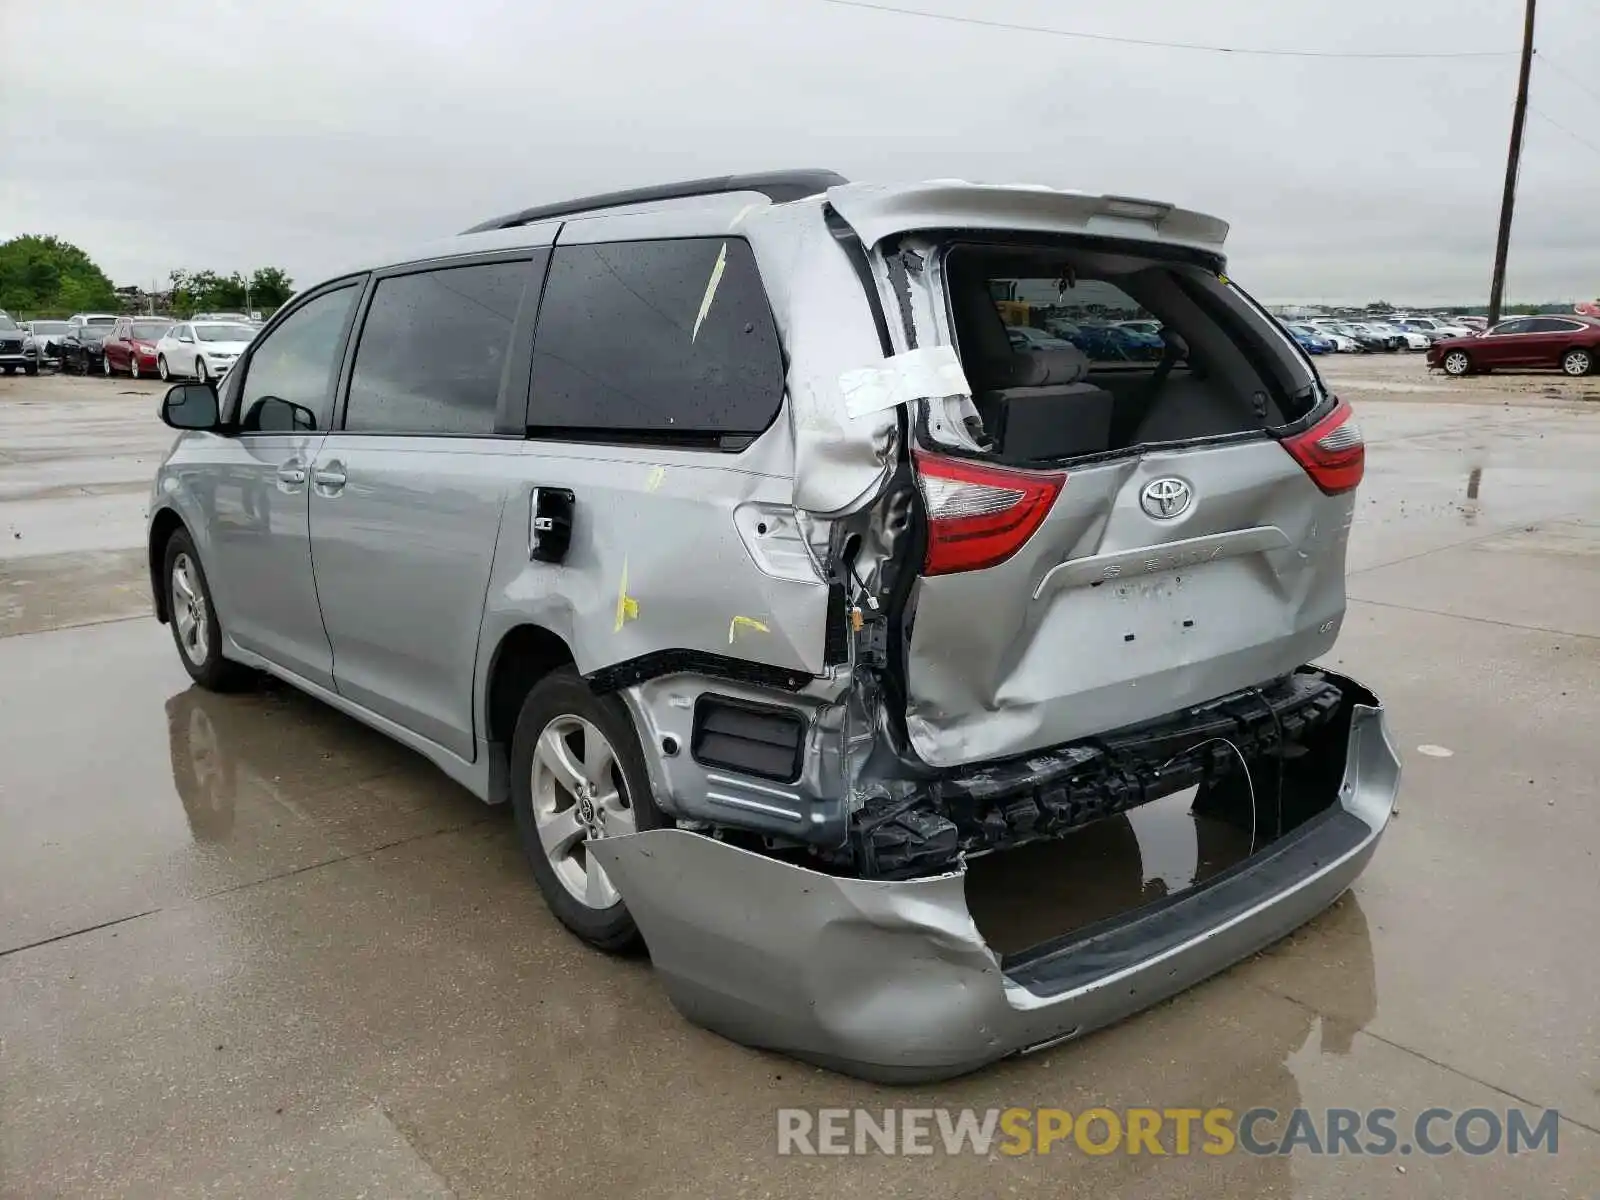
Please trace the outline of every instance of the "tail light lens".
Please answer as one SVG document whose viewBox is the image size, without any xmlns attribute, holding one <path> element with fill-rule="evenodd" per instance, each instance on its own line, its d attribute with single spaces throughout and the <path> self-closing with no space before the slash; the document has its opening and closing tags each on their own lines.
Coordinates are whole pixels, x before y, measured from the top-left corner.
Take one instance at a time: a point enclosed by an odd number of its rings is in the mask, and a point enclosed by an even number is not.
<svg viewBox="0 0 1600 1200">
<path fill-rule="evenodd" d="M 1364 440 L 1350 404 L 1340 398 L 1329 415 L 1308 430 L 1283 440 L 1283 445 L 1305 470 L 1321 491 L 1328 495 L 1335 495 L 1354 490 L 1360 483 L 1364 474 Z"/>
<path fill-rule="evenodd" d="M 1028 541 L 1047 515 L 1067 478 L 1064 472 L 1037 472 L 992 466 L 917 452 L 915 457 L 927 513 L 928 535 L 923 573 L 929 576 L 987 568 L 1008 559 Z"/>
</svg>

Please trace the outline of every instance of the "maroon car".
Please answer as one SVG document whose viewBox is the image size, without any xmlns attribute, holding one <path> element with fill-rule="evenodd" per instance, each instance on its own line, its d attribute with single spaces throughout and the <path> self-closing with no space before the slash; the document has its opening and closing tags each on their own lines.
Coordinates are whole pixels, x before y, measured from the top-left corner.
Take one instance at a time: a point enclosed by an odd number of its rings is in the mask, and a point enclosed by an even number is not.
<svg viewBox="0 0 1600 1200">
<path fill-rule="evenodd" d="M 143 373 L 155 374 L 157 369 L 156 343 L 173 324 L 171 320 L 160 318 L 122 318 L 117 321 L 111 335 L 104 341 L 103 370 L 106 375 L 125 370 L 137 378 Z"/>
<path fill-rule="evenodd" d="M 1583 315 L 1542 315 L 1511 318 L 1476 336 L 1438 340 L 1426 352 L 1429 367 L 1442 367 L 1446 373 L 1456 376 L 1503 367 L 1558 368 L 1573 377 L 1589 374 L 1600 360 L 1600 318 Z"/>
</svg>

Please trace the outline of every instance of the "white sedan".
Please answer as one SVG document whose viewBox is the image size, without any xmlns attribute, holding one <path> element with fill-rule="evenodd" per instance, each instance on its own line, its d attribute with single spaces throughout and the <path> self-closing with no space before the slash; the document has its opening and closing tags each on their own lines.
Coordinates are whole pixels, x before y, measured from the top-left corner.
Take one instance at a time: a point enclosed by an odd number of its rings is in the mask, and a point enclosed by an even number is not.
<svg viewBox="0 0 1600 1200">
<path fill-rule="evenodd" d="M 191 321 L 173 325 L 157 343 L 157 373 L 163 381 L 184 375 L 203 381 L 220 379 L 231 367 L 257 333 L 257 329 L 250 325 L 233 322 Z"/>
</svg>

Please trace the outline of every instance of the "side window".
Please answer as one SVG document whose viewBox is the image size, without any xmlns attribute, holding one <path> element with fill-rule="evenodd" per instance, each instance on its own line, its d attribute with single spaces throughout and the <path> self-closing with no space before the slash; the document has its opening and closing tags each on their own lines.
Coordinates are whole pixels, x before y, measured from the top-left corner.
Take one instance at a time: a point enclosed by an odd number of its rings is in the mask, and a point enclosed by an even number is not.
<svg viewBox="0 0 1600 1200">
<path fill-rule="evenodd" d="M 1532 322 L 1532 332 L 1547 333 L 1566 333 L 1573 332 L 1582 328 L 1577 323 L 1555 318 L 1539 318 Z"/>
<path fill-rule="evenodd" d="M 338 367 L 342 331 L 361 288 L 351 284 L 319 296 L 299 308 L 253 347 L 239 397 L 240 428 L 242 432 L 280 432 L 289 429 L 328 429 L 334 382 Z M 295 414 L 292 421 L 284 418 L 285 409 Z"/>
<path fill-rule="evenodd" d="M 1496 335 L 1519 334 L 1531 332 L 1532 321 L 1528 319 L 1516 319 L 1503 322 L 1493 328 L 1490 332 Z"/>
<path fill-rule="evenodd" d="M 675 442 L 739 448 L 768 427 L 781 406 L 784 379 L 782 355 L 775 326 L 751 249 L 739 238 L 701 238 L 557 247 L 553 253 L 536 331 L 528 421 L 530 434 L 600 439 L 668 439 Z"/>
<path fill-rule="evenodd" d="M 494 432 L 499 390 L 508 355 L 513 326 L 526 282 L 534 272 L 527 260 L 432 270 L 379 280 L 363 324 L 353 369 L 343 428 L 353 432 L 485 434 Z"/>
</svg>

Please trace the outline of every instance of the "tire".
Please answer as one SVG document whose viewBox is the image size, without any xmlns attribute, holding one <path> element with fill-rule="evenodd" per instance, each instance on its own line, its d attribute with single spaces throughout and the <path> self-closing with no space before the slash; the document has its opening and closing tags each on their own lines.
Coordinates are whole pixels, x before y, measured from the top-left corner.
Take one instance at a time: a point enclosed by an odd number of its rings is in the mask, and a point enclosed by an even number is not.
<svg viewBox="0 0 1600 1200">
<path fill-rule="evenodd" d="M 1593 353 L 1586 349 L 1574 348 L 1567 351 L 1563 356 L 1561 362 L 1562 369 L 1565 374 L 1572 377 L 1581 377 L 1593 372 L 1595 363 Z"/>
<path fill-rule="evenodd" d="M 133 380 L 137 380 L 140 378 L 137 354 L 130 355 L 130 363 L 129 365 L 130 375 Z"/>
<path fill-rule="evenodd" d="M 24 365 L 24 372 L 28 377 L 37 376 L 40 372 L 40 366 L 36 363 Z"/>
<path fill-rule="evenodd" d="M 157 371 L 159 379 L 164 382 L 170 382 L 171 375 L 167 361 L 164 355 L 158 356 Z"/>
<path fill-rule="evenodd" d="M 1473 368 L 1470 358 L 1464 350 L 1453 350 L 1446 353 L 1442 361 L 1442 365 L 1446 374 L 1456 377 L 1461 377 L 1472 373 Z"/>
<path fill-rule="evenodd" d="M 163 578 L 166 591 L 168 622 L 181 661 L 192 680 L 211 691 L 232 691 L 250 677 L 247 669 L 222 657 L 221 631 L 205 574 L 190 536 L 186 530 L 178 529 L 168 540 L 163 557 Z M 179 614 L 189 613 L 188 621 Z"/>
<path fill-rule="evenodd" d="M 193 368 L 194 378 L 199 382 L 204 383 L 208 381 L 207 369 L 202 358 L 196 355 L 193 364 Z"/>
<path fill-rule="evenodd" d="M 108 356 L 102 353 L 101 362 L 103 375 L 108 378 L 113 377 L 114 371 Z"/>
<path fill-rule="evenodd" d="M 636 924 L 603 871 L 582 849 L 591 837 L 661 827 L 665 822 L 654 803 L 638 735 L 625 706 L 615 696 L 597 697 L 571 667 L 563 667 L 541 679 L 526 696 L 513 735 L 510 766 L 513 809 L 519 837 L 535 879 L 552 914 L 581 939 L 612 954 L 637 949 L 642 943 Z M 566 761 L 576 768 L 567 779 L 591 769 L 606 757 L 594 738 L 599 734 L 612 754 L 597 789 L 584 796 L 560 782 L 560 773 L 550 768 L 551 757 L 540 741 L 549 733 L 559 740 Z M 615 803 L 604 802 L 609 782 Z"/>
<path fill-rule="evenodd" d="M 10 365 L 5 365 L 3 368 L 3 372 L 5 376 L 11 376 L 14 374 L 15 370 L 14 366 Z"/>
</svg>

